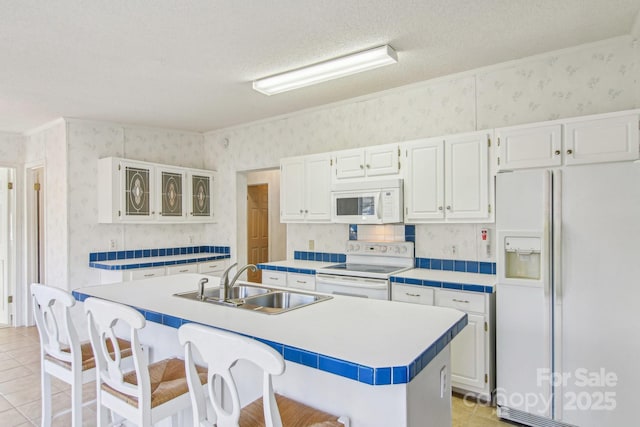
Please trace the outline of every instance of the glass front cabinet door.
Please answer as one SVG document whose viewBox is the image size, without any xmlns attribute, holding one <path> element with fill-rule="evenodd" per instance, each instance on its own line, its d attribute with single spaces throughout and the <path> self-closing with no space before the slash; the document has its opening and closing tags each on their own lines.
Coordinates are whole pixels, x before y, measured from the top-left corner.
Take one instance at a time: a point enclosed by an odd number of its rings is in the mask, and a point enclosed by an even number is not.
<svg viewBox="0 0 640 427">
<path fill-rule="evenodd" d="M 157 177 L 159 198 L 158 211 L 158 220 L 165 221 L 171 221 L 182 220 L 186 218 L 186 207 L 185 186 L 186 186 L 185 171 L 180 169 L 175 169 L 163 167 L 159 167 Z"/>
<path fill-rule="evenodd" d="M 188 220 L 195 222 L 208 222 L 213 219 L 214 214 L 212 200 L 213 202 L 213 187 L 214 179 L 213 174 L 199 171 L 195 171 L 188 174 L 188 178 L 190 190 Z"/>
<path fill-rule="evenodd" d="M 120 175 L 123 200 L 121 204 L 120 216 L 122 220 L 145 221 L 155 219 L 155 214 L 153 193 L 154 183 L 153 167 L 147 164 L 128 161 L 120 161 Z"/>
</svg>

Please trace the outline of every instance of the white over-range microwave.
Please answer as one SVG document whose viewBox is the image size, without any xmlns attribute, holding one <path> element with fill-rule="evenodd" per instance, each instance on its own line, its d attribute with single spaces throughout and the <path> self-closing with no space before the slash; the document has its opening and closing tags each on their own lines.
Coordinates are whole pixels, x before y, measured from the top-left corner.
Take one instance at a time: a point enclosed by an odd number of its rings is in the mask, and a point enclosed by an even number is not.
<svg viewBox="0 0 640 427">
<path fill-rule="evenodd" d="M 403 222 L 403 179 L 395 179 L 394 180 L 362 181 L 334 184 L 332 188 L 332 221 L 338 223 L 363 224 L 376 224 L 399 223 Z"/>
</svg>

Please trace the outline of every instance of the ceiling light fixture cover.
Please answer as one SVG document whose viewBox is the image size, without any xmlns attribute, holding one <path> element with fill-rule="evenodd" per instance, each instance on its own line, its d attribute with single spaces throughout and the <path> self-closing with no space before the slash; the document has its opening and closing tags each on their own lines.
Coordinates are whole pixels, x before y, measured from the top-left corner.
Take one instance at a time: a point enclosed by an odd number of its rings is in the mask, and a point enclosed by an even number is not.
<svg viewBox="0 0 640 427">
<path fill-rule="evenodd" d="M 394 49 L 387 45 L 382 46 L 322 62 L 253 81 L 253 89 L 267 95 L 271 95 L 311 85 L 392 64 L 398 63 L 397 54 Z"/>
</svg>

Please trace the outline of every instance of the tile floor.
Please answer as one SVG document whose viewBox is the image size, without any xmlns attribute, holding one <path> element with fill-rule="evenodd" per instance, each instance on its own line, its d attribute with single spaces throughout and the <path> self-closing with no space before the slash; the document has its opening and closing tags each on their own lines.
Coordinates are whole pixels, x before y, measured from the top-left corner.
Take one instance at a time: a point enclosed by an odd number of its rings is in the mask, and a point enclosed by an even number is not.
<svg viewBox="0 0 640 427">
<path fill-rule="evenodd" d="M 40 425 L 40 379 L 39 338 L 35 327 L 27 328 L 0 328 L 0 426 L 5 427 L 25 426 L 31 427 Z M 497 420 L 494 408 L 463 399 L 459 396 L 453 396 L 453 427 L 487 427 L 512 426 L 514 425 Z M 53 412 L 58 412 L 70 406 L 70 387 L 64 383 L 53 379 Z M 95 426 L 95 404 L 83 407 L 84 426 Z M 69 413 L 55 419 L 53 425 L 63 427 L 71 426 Z M 94 383 L 84 385 L 85 399 L 90 400 L 95 398 Z"/>
</svg>

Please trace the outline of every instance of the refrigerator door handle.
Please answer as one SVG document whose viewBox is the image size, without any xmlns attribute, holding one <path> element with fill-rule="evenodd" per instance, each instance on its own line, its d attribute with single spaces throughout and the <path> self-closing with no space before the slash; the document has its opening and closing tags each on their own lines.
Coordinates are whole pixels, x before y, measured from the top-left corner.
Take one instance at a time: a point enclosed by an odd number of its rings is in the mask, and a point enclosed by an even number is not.
<svg viewBox="0 0 640 427">
<path fill-rule="evenodd" d="M 543 261 L 543 265 L 548 266 L 543 269 L 543 285 L 545 298 L 549 298 L 551 290 L 551 278 L 549 270 L 549 262 L 551 261 L 550 252 L 550 243 L 549 241 L 552 237 L 553 222 L 554 217 L 552 217 L 553 201 L 553 176 L 551 171 L 545 171 L 543 177 L 543 195 L 544 209 L 543 213 L 544 217 L 543 228 L 543 253 L 545 258 Z"/>
<path fill-rule="evenodd" d="M 561 171 L 554 172 L 553 189 L 553 207 L 552 230 L 552 239 L 553 244 L 552 249 L 552 281 L 554 289 L 554 296 L 556 304 L 560 303 L 562 298 L 562 247 L 562 178 Z"/>
</svg>

